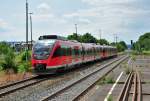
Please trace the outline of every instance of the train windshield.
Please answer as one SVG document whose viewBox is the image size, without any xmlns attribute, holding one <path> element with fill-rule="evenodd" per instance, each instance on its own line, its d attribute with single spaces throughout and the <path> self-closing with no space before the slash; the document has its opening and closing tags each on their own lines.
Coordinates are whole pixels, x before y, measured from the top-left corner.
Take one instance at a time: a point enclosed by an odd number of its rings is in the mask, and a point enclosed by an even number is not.
<svg viewBox="0 0 150 101">
<path fill-rule="evenodd" d="M 34 58 L 39 59 L 47 59 L 49 56 L 54 44 L 54 41 L 50 42 L 52 41 L 42 41 L 38 42 L 35 44 L 33 48 Z"/>
</svg>

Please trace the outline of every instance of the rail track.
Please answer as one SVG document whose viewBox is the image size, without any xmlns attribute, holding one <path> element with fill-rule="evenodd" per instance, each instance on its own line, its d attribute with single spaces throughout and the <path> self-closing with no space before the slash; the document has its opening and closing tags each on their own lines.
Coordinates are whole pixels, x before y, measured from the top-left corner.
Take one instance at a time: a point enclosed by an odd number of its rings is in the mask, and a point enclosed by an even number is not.
<svg viewBox="0 0 150 101">
<path fill-rule="evenodd" d="M 44 77 L 46 78 L 42 78 L 38 76 L 33 76 L 33 77 L 22 80 L 12 83 L 2 86 L 0 86 L 0 97 L 5 96 L 9 94 L 18 91 L 16 90 L 21 90 L 22 89 L 33 85 L 39 83 L 43 81 L 45 81 L 50 78 Z"/>
<path fill-rule="evenodd" d="M 100 68 L 98 68 L 91 72 L 81 78 L 79 78 L 76 80 L 74 80 L 74 81 L 63 86 L 55 91 L 54 91 L 41 99 L 40 101 L 43 101 L 54 100 L 58 101 L 64 99 L 62 100 L 66 100 L 66 99 L 60 97 L 61 96 L 65 97 L 63 95 L 64 93 L 67 97 L 68 96 L 70 95 L 66 95 L 71 93 L 68 93 L 67 94 L 65 93 L 70 90 L 71 92 L 77 90 L 77 89 L 73 89 L 73 87 L 77 86 L 77 88 L 80 88 L 77 85 L 81 85 L 84 84 L 84 87 L 86 84 L 86 87 L 85 87 L 82 88 L 81 86 L 80 91 L 81 92 L 77 91 L 75 92 L 77 93 L 68 99 L 67 100 L 72 101 L 74 101 L 78 99 L 87 91 L 96 84 L 99 80 L 100 79 L 101 79 L 109 73 L 114 69 L 122 62 L 129 57 L 127 56 L 123 56 L 125 57 L 122 57 L 118 59 L 112 61 L 104 65 L 100 66 Z M 100 72 L 102 73 L 100 76 Z M 88 83 L 89 82 L 91 83 Z M 57 99 L 58 98 L 60 99 Z"/>
<path fill-rule="evenodd" d="M 48 79 L 49 78 L 39 78 L 39 76 L 33 76 L 35 77 L 28 78 L 24 80 L 19 81 L 14 83 L 8 84 L 4 86 L 1 86 L 0 89 L 0 97 L 4 96 L 11 93 L 16 91 L 27 87 L 38 83 Z"/>
<path fill-rule="evenodd" d="M 133 71 L 131 72 L 130 73 L 127 78 L 123 87 L 121 91 L 117 101 L 128 101 L 129 99 L 130 92 L 132 84 L 133 84 L 134 90 L 133 89 L 132 101 L 142 101 L 142 89 L 140 75 L 138 71 L 134 72 Z"/>
</svg>

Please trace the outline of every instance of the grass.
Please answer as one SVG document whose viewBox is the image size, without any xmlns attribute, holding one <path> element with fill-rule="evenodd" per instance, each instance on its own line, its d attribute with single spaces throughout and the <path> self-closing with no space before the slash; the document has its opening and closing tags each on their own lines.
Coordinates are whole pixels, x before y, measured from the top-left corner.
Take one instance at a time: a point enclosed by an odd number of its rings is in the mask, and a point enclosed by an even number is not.
<svg viewBox="0 0 150 101">
<path fill-rule="evenodd" d="M 113 101 L 113 97 L 114 96 L 110 95 L 107 100 L 108 101 Z"/>
<path fill-rule="evenodd" d="M 108 84 L 113 84 L 115 82 L 113 77 L 111 76 L 107 76 L 105 80 L 105 83 Z"/>
<path fill-rule="evenodd" d="M 143 51 L 143 55 L 150 55 L 150 51 Z"/>
<path fill-rule="evenodd" d="M 136 61 L 136 56 L 135 55 L 131 55 L 131 59 L 134 61 Z"/>
<path fill-rule="evenodd" d="M 118 55 L 122 55 L 126 53 L 124 52 L 119 52 Z"/>
<path fill-rule="evenodd" d="M 136 51 L 132 51 L 132 53 L 130 54 L 135 55 L 150 55 L 150 50 L 148 51 L 144 51 L 140 52 Z"/>
<path fill-rule="evenodd" d="M 132 70 L 128 67 L 126 68 L 125 69 L 125 73 L 128 75 L 131 71 Z"/>
<path fill-rule="evenodd" d="M 114 77 L 110 75 L 106 76 L 99 80 L 97 84 L 100 85 L 107 84 L 111 84 L 115 83 Z"/>
<path fill-rule="evenodd" d="M 123 64 L 122 67 L 123 67 L 126 74 L 128 75 L 132 70 L 128 65 L 127 63 Z"/>
<path fill-rule="evenodd" d="M 5 75 L 5 71 L 1 70 L 0 73 L 0 77 L 4 76 Z"/>
</svg>

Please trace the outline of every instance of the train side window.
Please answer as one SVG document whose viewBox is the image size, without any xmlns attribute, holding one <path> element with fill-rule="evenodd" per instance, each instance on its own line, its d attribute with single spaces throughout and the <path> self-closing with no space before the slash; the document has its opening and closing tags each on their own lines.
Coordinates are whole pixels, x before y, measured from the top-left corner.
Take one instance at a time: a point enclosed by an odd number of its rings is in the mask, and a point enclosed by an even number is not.
<svg viewBox="0 0 150 101">
<path fill-rule="evenodd" d="M 74 49 L 76 57 L 77 55 L 78 57 L 79 53 L 78 49 Z"/>
<path fill-rule="evenodd" d="M 70 56 L 71 54 L 71 48 L 69 47 L 67 47 L 65 52 L 66 54 L 66 56 Z"/>
<path fill-rule="evenodd" d="M 68 48 L 64 47 L 62 49 L 62 56 L 67 56 L 67 49 Z"/>
<path fill-rule="evenodd" d="M 84 47 L 83 49 L 82 47 L 81 54 L 81 55 L 85 55 Z"/>
</svg>

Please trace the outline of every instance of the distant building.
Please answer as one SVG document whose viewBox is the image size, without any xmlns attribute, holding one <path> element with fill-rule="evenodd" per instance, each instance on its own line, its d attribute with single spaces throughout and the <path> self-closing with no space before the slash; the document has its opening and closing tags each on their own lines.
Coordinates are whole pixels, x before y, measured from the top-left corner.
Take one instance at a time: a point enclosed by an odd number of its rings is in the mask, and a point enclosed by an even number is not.
<svg viewBox="0 0 150 101">
<path fill-rule="evenodd" d="M 28 42 L 28 44 L 27 46 L 26 42 L 22 41 L 18 42 L 7 42 L 14 50 L 15 48 L 15 51 L 19 52 L 25 50 L 28 46 L 30 51 L 31 50 L 33 45 L 32 44 L 31 46 L 31 41 Z M 36 42 L 34 41 L 32 43 L 33 44 Z"/>
</svg>

